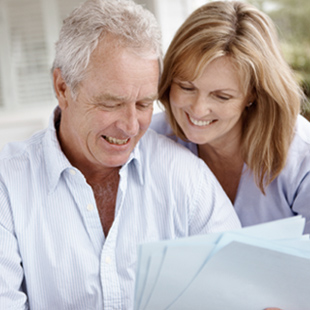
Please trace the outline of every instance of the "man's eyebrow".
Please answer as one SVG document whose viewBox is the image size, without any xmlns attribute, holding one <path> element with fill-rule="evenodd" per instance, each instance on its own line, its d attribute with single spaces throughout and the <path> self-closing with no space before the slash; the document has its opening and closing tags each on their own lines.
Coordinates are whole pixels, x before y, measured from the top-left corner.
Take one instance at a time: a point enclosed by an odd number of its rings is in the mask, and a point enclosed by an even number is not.
<svg viewBox="0 0 310 310">
<path fill-rule="evenodd" d="M 125 100 L 125 97 L 121 96 L 111 95 L 113 94 L 105 93 L 107 94 L 102 94 L 97 96 L 94 98 L 96 102 L 109 101 L 121 102 Z"/>
<path fill-rule="evenodd" d="M 138 101 L 154 101 L 158 99 L 158 94 L 156 93 L 157 94 L 153 94 L 144 98 L 143 98 Z"/>
<path fill-rule="evenodd" d="M 119 96 L 107 93 L 105 94 L 104 94 L 97 96 L 94 98 L 96 102 L 102 102 L 106 101 L 115 102 L 124 102 L 128 100 L 129 99 L 123 96 Z M 136 101 L 154 101 L 158 99 L 158 94 L 157 93 L 138 100 Z"/>
</svg>

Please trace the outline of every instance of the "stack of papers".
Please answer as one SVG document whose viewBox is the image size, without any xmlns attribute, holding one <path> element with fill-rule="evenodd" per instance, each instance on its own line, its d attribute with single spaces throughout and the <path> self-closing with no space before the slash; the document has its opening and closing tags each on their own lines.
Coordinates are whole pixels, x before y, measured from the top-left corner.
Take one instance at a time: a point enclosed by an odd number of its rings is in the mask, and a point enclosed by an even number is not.
<svg viewBox="0 0 310 310">
<path fill-rule="evenodd" d="M 303 235 L 305 219 L 300 216 L 294 217 L 253 226 L 229 232 L 196 236 L 174 240 L 169 240 L 153 243 L 143 244 L 139 246 L 135 293 L 135 310 L 180 310 L 184 309 L 237 310 L 262 310 L 269 307 L 276 307 L 286 310 L 303 310 L 310 309 L 310 241 L 308 235 Z"/>
</svg>

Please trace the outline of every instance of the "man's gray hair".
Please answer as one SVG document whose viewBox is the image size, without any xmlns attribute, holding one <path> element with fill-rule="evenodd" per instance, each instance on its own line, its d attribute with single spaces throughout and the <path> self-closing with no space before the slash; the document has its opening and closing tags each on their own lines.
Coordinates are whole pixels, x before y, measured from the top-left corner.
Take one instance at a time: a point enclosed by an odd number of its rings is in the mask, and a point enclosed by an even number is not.
<svg viewBox="0 0 310 310">
<path fill-rule="evenodd" d="M 64 21 L 56 47 L 56 53 L 52 71 L 56 68 L 60 68 L 62 73 L 63 78 L 74 94 L 79 84 L 83 79 L 92 53 L 97 46 L 99 41 L 106 35 L 111 35 L 116 38 L 123 47 L 129 47 L 146 52 L 151 52 L 157 56 L 161 65 L 162 60 L 161 37 L 161 33 L 160 28 L 153 14 L 131 0 L 88 0 L 79 7 L 74 10 Z"/>
</svg>

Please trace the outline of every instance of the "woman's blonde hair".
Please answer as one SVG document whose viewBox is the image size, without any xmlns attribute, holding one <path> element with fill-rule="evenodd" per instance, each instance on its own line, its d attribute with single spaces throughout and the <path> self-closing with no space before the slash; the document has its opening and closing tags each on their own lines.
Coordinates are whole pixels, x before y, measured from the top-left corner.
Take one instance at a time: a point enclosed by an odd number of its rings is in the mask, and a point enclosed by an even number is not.
<svg viewBox="0 0 310 310">
<path fill-rule="evenodd" d="M 243 85 L 245 93 L 253 98 L 253 104 L 243 112 L 242 151 L 244 160 L 254 174 L 256 182 L 263 193 L 265 187 L 276 178 L 285 165 L 289 147 L 293 137 L 296 120 L 299 113 L 303 93 L 296 80 L 292 71 L 280 52 L 276 28 L 271 19 L 252 5 L 237 1 L 218 1 L 208 3 L 193 12 L 178 30 L 167 51 L 164 61 L 164 69 L 159 89 L 159 99 L 164 106 L 170 123 L 176 135 L 186 140 L 184 133 L 176 121 L 170 107 L 169 94 L 172 80 L 176 77 L 192 81 L 201 75 L 206 65 L 215 59 L 224 56 L 228 56 L 236 67 Z"/>
</svg>

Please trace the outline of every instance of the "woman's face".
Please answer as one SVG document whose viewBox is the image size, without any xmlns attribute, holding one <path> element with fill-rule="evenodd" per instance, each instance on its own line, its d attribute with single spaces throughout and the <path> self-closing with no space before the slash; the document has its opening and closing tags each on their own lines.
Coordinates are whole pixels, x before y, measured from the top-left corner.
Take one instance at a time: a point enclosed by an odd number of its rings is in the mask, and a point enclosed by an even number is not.
<svg viewBox="0 0 310 310">
<path fill-rule="evenodd" d="M 242 127 L 242 113 L 249 102 L 240 84 L 239 76 L 229 57 L 223 56 L 211 62 L 204 70 L 201 76 L 193 81 L 188 81 L 176 78 L 172 81 L 170 93 L 170 102 L 173 114 L 177 122 L 182 129 L 186 137 L 191 141 L 199 145 L 206 144 L 216 147 L 222 147 L 237 140 L 239 144 Z"/>
</svg>

